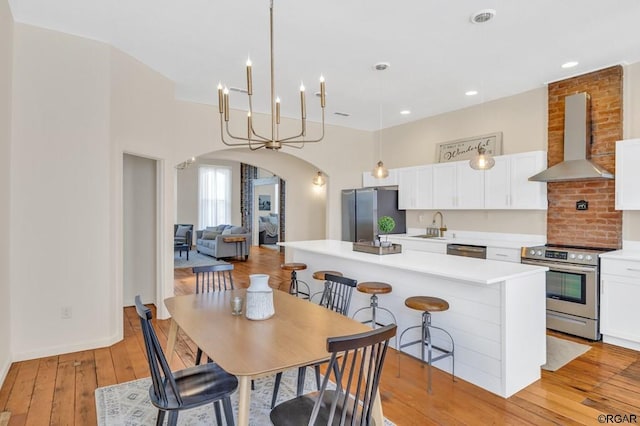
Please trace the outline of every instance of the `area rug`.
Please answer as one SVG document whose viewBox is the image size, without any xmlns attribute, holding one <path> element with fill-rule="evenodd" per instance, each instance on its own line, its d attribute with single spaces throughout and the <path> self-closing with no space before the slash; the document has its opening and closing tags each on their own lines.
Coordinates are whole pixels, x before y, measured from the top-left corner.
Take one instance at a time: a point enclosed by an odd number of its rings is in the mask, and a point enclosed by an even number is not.
<svg viewBox="0 0 640 426">
<path fill-rule="evenodd" d="M 5 412 L 0 412 L 0 426 L 6 426 L 10 423 L 9 422 L 11 416 L 11 413 L 7 411 L 3 411 Z"/>
<path fill-rule="evenodd" d="M 218 260 L 213 257 L 206 255 L 198 253 L 195 249 L 189 252 L 189 261 L 186 260 L 186 254 L 183 250 L 181 258 L 179 255 L 178 251 L 175 251 L 174 258 L 174 269 L 181 268 L 190 268 L 198 266 L 207 266 L 223 264 L 227 264 L 228 262 Z"/>
<path fill-rule="evenodd" d="M 550 371 L 555 371 L 562 367 L 574 359 L 590 350 L 590 346 L 559 338 L 552 336 L 546 336 L 547 340 L 547 363 L 540 368 Z"/>
<path fill-rule="evenodd" d="M 150 377 L 121 384 L 99 388 L 95 392 L 98 426 L 145 426 L 155 424 L 158 410 L 150 403 L 149 395 Z M 274 376 L 255 379 L 255 390 L 251 390 L 250 425 L 261 426 L 272 424 L 269 419 L 270 405 L 273 389 Z M 192 409 L 181 411 L 178 418 L 178 425 L 185 426 L 216 425 L 214 411 L 211 404 Z M 295 395 L 297 369 L 285 371 L 282 378 L 277 403 L 290 399 Z M 305 393 L 316 390 L 314 370 L 308 368 L 304 388 Z M 237 420 L 238 397 L 236 391 L 232 396 L 232 403 L 235 415 Z M 385 426 L 395 426 L 392 422 L 385 419 Z"/>
</svg>

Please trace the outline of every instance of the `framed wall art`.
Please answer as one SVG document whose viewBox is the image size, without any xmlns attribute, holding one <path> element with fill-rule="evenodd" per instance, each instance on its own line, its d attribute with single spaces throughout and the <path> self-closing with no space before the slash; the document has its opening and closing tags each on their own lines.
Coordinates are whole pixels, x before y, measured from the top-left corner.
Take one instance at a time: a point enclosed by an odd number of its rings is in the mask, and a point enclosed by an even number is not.
<svg viewBox="0 0 640 426">
<path fill-rule="evenodd" d="M 258 198 L 259 211 L 270 211 L 271 209 L 271 196 L 269 195 L 259 195 Z"/>
<path fill-rule="evenodd" d="M 436 145 L 436 158 L 439 163 L 454 161 L 468 160 L 476 155 L 479 147 L 483 147 L 488 153 L 494 156 L 502 154 L 502 132 L 498 132 L 467 138 L 460 139 L 453 141 L 440 143 Z"/>
</svg>

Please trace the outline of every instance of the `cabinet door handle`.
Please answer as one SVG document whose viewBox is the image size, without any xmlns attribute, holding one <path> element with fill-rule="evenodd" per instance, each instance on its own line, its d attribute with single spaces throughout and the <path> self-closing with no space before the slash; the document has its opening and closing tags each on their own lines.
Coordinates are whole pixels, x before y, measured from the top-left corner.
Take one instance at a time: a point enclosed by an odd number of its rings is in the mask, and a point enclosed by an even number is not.
<svg viewBox="0 0 640 426">
<path fill-rule="evenodd" d="M 508 257 L 508 255 L 507 254 L 499 253 L 495 253 L 495 256 L 504 257 Z"/>
<path fill-rule="evenodd" d="M 602 278 L 600 284 L 600 291 L 601 295 L 604 295 L 605 282 Z"/>
<path fill-rule="evenodd" d="M 626 269 L 629 271 L 638 272 L 640 272 L 640 269 L 638 268 L 632 268 L 630 267 Z"/>
</svg>

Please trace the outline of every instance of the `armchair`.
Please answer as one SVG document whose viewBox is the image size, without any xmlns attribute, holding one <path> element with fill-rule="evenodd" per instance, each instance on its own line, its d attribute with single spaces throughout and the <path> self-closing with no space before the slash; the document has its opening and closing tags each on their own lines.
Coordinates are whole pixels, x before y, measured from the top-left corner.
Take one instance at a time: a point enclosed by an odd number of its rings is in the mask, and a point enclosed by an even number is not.
<svg viewBox="0 0 640 426">
<path fill-rule="evenodd" d="M 174 224 L 174 244 L 187 244 L 188 248 L 191 249 L 193 242 L 193 224 Z"/>
</svg>

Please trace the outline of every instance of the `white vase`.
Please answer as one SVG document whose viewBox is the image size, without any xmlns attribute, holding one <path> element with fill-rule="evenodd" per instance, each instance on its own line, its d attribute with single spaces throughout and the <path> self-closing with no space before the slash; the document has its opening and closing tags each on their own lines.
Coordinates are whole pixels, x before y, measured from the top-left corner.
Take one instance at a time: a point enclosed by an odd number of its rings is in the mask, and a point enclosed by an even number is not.
<svg viewBox="0 0 640 426">
<path fill-rule="evenodd" d="M 272 317 L 275 313 L 273 301 L 273 290 L 268 286 L 269 275 L 265 274 L 254 274 L 249 275 L 250 281 L 250 287 L 247 289 L 245 314 L 248 319 L 253 320 L 263 320 Z"/>
</svg>

